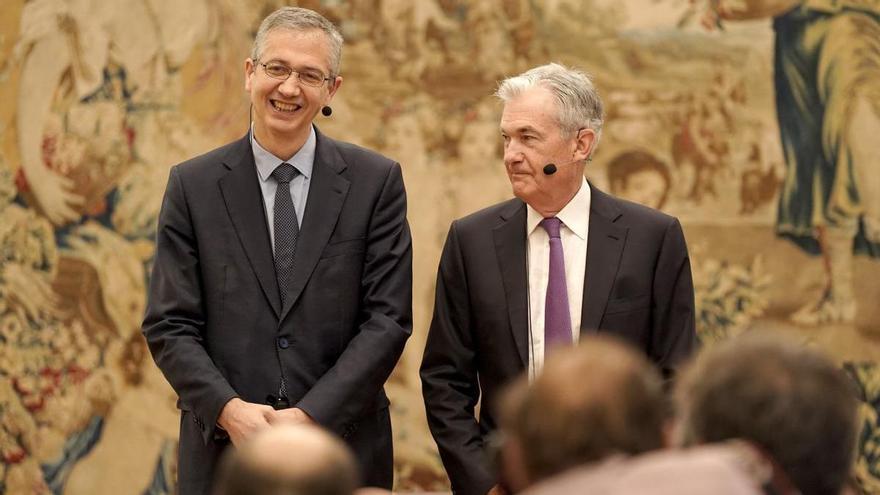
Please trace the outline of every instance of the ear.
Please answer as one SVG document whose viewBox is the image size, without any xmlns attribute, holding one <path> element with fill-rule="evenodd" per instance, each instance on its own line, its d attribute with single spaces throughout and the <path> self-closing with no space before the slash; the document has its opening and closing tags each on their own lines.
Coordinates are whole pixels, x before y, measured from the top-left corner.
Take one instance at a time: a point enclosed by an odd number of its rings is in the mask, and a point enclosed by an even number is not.
<svg viewBox="0 0 880 495">
<path fill-rule="evenodd" d="M 245 90 L 250 93 L 252 85 L 252 80 L 255 75 L 256 66 L 254 62 L 251 58 L 247 58 L 244 63 L 245 85 Z"/>
<path fill-rule="evenodd" d="M 325 104 L 329 103 L 332 99 L 340 87 L 344 79 L 340 76 L 336 76 L 334 80 L 329 87 L 328 94 Z"/>
<path fill-rule="evenodd" d="M 596 134 L 593 130 L 586 128 L 578 130 L 576 137 L 574 159 L 577 160 L 586 160 L 589 158 L 595 142 Z"/>
</svg>

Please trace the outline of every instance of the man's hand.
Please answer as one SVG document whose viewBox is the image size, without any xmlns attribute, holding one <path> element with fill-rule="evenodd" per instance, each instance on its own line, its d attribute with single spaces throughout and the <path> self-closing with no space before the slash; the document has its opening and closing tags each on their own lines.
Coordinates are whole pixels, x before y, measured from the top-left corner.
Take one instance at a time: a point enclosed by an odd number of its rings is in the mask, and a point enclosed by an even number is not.
<svg viewBox="0 0 880 495">
<path fill-rule="evenodd" d="M 229 435 L 231 442 L 237 446 L 249 438 L 258 431 L 269 426 L 271 418 L 275 412 L 270 406 L 246 402 L 238 398 L 232 398 L 223 408 L 217 422 Z"/>
<path fill-rule="evenodd" d="M 297 408 L 286 408 L 288 409 L 276 410 L 278 411 L 273 410 L 273 413 L 269 419 L 269 423 L 274 425 L 277 424 L 317 424 L 304 410 Z"/>
</svg>

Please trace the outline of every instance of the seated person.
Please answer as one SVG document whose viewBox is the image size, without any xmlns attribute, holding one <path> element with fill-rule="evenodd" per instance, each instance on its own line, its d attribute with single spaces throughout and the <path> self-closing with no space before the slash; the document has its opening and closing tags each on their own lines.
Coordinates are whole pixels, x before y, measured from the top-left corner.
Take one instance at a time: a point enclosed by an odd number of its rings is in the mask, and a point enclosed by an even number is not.
<svg viewBox="0 0 880 495">
<path fill-rule="evenodd" d="M 583 337 L 577 347 L 553 350 L 541 372 L 530 386 L 525 376 L 514 382 L 502 397 L 498 410 L 503 443 L 500 447 L 499 458 L 503 488 L 515 493 L 537 482 L 583 464 L 601 461 L 615 455 L 634 455 L 664 447 L 664 425 L 668 416 L 662 378 L 643 355 L 623 342 L 604 336 Z"/>
<path fill-rule="evenodd" d="M 687 445 L 720 442 L 732 439 L 747 440 L 764 452 L 776 468 L 770 484 L 773 493 L 781 494 L 826 495 L 839 494 L 850 474 L 854 460 L 857 430 L 857 405 L 854 386 L 835 364 L 816 350 L 771 336 L 747 334 L 739 338 L 717 344 L 701 353 L 676 384 L 676 401 L 678 408 L 677 443 Z"/>
<path fill-rule="evenodd" d="M 239 448 L 229 449 L 225 452 L 214 485 L 214 495 L 353 495 L 359 483 L 356 461 L 346 445 L 339 439 L 317 426 L 298 424 L 272 426 L 261 431 Z"/>
</svg>

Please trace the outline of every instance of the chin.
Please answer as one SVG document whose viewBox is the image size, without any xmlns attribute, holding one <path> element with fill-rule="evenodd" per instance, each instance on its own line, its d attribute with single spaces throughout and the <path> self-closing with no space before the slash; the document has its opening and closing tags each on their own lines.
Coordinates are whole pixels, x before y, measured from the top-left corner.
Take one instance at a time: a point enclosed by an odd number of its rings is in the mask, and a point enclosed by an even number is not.
<svg viewBox="0 0 880 495">
<path fill-rule="evenodd" d="M 301 118 L 297 118 L 294 120 L 275 120 L 266 126 L 274 133 L 279 134 L 294 134 L 301 131 L 303 128 L 307 128 L 309 122 Z"/>
<path fill-rule="evenodd" d="M 513 194 L 518 198 L 522 199 L 524 201 L 528 202 L 527 200 L 531 195 L 532 190 L 529 187 L 513 185 L 512 190 Z"/>
</svg>

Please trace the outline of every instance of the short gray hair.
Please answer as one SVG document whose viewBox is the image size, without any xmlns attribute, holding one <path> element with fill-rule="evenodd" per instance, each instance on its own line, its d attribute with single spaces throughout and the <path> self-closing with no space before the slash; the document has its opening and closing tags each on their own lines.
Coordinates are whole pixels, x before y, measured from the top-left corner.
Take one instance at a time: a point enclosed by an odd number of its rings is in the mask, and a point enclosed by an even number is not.
<svg viewBox="0 0 880 495">
<path fill-rule="evenodd" d="M 501 82 L 495 94 L 502 101 L 507 102 L 529 89 L 541 86 L 551 91 L 558 103 L 558 122 L 564 134 L 571 135 L 584 128 L 592 129 L 596 136 L 591 151 L 595 150 L 601 135 L 604 117 L 603 103 L 591 78 L 587 73 L 555 63 L 552 63 L 533 68 L 519 75 L 508 78 Z"/>
<path fill-rule="evenodd" d="M 254 40 L 251 55 L 252 60 L 257 61 L 262 54 L 265 42 L 269 33 L 277 29 L 284 29 L 294 31 L 306 31 L 315 29 L 323 31 L 327 38 L 330 48 L 330 57 L 329 64 L 332 76 L 338 75 L 341 61 L 341 53 L 344 40 L 341 34 L 334 24 L 318 13 L 308 9 L 288 6 L 278 9 L 264 19 L 260 25 Z"/>
</svg>

